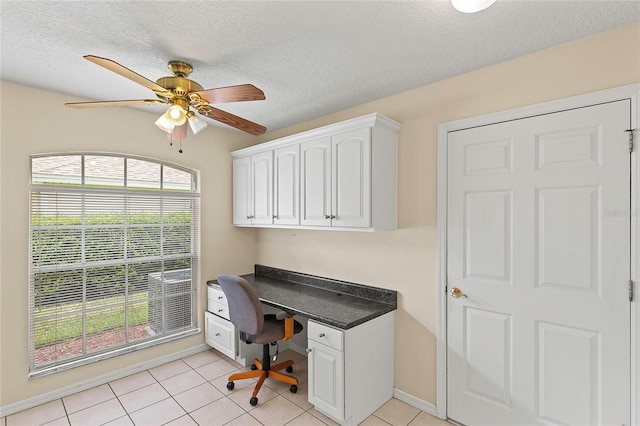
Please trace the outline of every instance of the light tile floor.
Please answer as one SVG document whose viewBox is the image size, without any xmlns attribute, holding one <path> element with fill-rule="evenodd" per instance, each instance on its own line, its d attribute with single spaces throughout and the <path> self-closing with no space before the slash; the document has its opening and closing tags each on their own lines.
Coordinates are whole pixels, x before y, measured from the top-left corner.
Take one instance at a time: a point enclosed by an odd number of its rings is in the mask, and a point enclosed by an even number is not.
<svg viewBox="0 0 640 426">
<path fill-rule="evenodd" d="M 296 395 L 289 392 L 289 385 L 268 378 L 258 394 L 259 402 L 254 408 L 249 403 L 255 379 L 236 381 L 234 391 L 226 390 L 228 374 L 245 368 L 212 349 L 175 361 L 5 417 L 0 418 L 0 426 L 34 426 L 38 425 L 57 426 L 95 426 L 99 425 L 120 426 L 130 425 L 145 426 L 160 425 L 183 426 L 214 426 L 218 425 L 239 426 L 315 426 L 336 425 L 333 421 L 315 410 L 307 400 L 307 360 L 304 356 L 292 351 L 284 351 L 279 356 L 280 360 L 291 359 L 295 361 L 293 374 L 300 382 Z M 399 400 L 393 398 L 360 424 L 367 426 L 444 426 L 449 424 Z"/>
</svg>

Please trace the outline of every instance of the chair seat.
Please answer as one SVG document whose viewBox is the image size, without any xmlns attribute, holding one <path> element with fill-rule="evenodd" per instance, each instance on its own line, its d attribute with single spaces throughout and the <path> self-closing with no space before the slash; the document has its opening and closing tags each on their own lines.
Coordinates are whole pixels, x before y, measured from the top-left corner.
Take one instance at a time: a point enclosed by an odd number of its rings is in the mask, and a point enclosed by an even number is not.
<svg viewBox="0 0 640 426">
<path fill-rule="evenodd" d="M 257 335 L 250 335 L 246 338 L 249 342 L 259 344 L 265 344 L 275 342 L 282 339 L 284 336 L 284 330 L 282 324 L 282 320 L 278 320 L 275 315 L 267 314 L 269 315 L 264 315 L 264 323 L 262 331 Z M 296 334 L 303 330 L 302 324 L 297 321 L 294 321 L 294 333 Z"/>
</svg>

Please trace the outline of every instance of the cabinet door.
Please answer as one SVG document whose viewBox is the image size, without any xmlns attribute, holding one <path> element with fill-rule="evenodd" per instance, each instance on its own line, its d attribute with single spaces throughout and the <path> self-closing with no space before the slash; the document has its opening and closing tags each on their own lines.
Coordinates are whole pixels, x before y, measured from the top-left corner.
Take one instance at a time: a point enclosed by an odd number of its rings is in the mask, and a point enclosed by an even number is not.
<svg viewBox="0 0 640 426">
<path fill-rule="evenodd" d="M 299 225 L 300 221 L 299 216 L 299 145 L 279 148 L 274 151 L 274 224 Z"/>
<path fill-rule="evenodd" d="M 301 211 L 301 225 L 326 226 L 331 226 L 331 137 L 326 137 L 304 142 L 300 146 L 300 158 Z"/>
<path fill-rule="evenodd" d="M 246 157 L 233 160 L 233 225 L 242 225 L 251 224 L 252 206 L 251 173 L 251 157 Z"/>
<path fill-rule="evenodd" d="M 273 224 L 273 211 L 272 207 L 273 197 L 273 151 L 268 151 L 251 156 L 252 182 L 253 195 L 252 202 L 253 206 L 252 221 L 253 224 Z"/>
<path fill-rule="evenodd" d="M 332 136 L 332 204 L 333 226 L 356 227 L 371 227 L 371 133 L 370 128 L 363 128 Z"/>
<path fill-rule="evenodd" d="M 236 333 L 235 328 L 232 323 L 209 312 L 205 312 L 205 342 L 222 353 L 235 360 L 236 352 Z"/>
<path fill-rule="evenodd" d="M 344 356 L 342 352 L 313 340 L 308 340 L 308 401 L 312 404 L 320 411 L 330 416 L 339 421 L 344 421 L 344 390 L 345 386 L 344 379 Z"/>
</svg>

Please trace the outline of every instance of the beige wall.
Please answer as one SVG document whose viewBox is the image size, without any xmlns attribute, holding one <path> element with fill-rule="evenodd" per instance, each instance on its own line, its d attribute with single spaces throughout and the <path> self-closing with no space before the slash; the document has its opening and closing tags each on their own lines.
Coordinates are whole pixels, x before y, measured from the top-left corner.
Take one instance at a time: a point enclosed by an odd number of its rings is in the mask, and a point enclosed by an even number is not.
<svg viewBox="0 0 640 426">
<path fill-rule="evenodd" d="M 197 135 L 189 134 L 183 146 L 184 154 L 179 154 L 176 147 L 169 147 L 165 135 L 153 123 L 158 114 L 122 108 L 107 108 L 99 110 L 68 109 L 62 104 L 75 99 L 2 81 L 1 89 L 0 180 L 2 186 L 0 224 L 1 245 L 0 284 L 0 407 L 134 365 L 204 343 L 203 334 L 37 379 L 28 380 L 28 213 L 29 154 L 67 151 L 117 152 L 150 157 L 179 164 L 199 171 L 201 190 L 201 255 L 200 312 L 206 309 L 206 280 L 229 270 L 249 270 L 255 260 L 255 231 L 231 227 L 231 161 L 228 152 L 243 147 L 256 140 L 239 132 L 210 127 Z M 110 130 L 106 119 L 121 122 L 116 130 Z"/>
<path fill-rule="evenodd" d="M 436 166 L 437 124 L 445 122 L 619 86 L 640 81 L 640 25 L 635 25 L 598 35 L 376 101 L 267 135 L 274 138 L 376 111 L 402 123 L 398 146 L 398 231 L 372 233 L 312 231 L 260 230 L 258 236 L 258 263 L 393 289 L 399 291 L 399 308 L 396 315 L 396 345 L 395 382 L 397 388 L 429 403 L 436 403 L 436 335 L 437 331 L 436 234 Z"/>
<path fill-rule="evenodd" d="M 436 400 L 436 332 L 437 328 L 436 239 L 436 130 L 439 123 L 623 85 L 640 81 L 640 23 L 416 89 L 265 135 L 260 142 L 376 111 L 402 123 L 399 140 L 398 177 L 398 230 L 372 233 L 347 232 L 234 229 L 231 225 L 231 178 L 229 151 L 254 143 L 255 139 L 238 133 L 211 128 L 197 136 L 189 135 L 182 155 L 166 147 L 158 130 L 150 124 L 154 117 L 148 113 L 114 108 L 100 111 L 67 110 L 62 105 L 68 97 L 2 82 L 1 104 L 0 201 L 1 262 L 0 269 L 0 405 L 8 404 L 201 343 L 202 335 L 35 380 L 27 380 L 28 195 L 29 153 L 77 150 L 121 152 L 155 157 L 199 169 L 202 176 L 202 290 L 205 281 L 223 271 L 237 274 L 252 272 L 253 262 L 398 290 L 399 308 L 396 315 L 396 388 L 433 404 Z M 122 132 L 108 133 L 103 117 L 123 120 Z M 34 114 L 37 118 L 33 124 L 20 114 Z M 204 310 L 204 297 L 199 303 Z"/>
</svg>

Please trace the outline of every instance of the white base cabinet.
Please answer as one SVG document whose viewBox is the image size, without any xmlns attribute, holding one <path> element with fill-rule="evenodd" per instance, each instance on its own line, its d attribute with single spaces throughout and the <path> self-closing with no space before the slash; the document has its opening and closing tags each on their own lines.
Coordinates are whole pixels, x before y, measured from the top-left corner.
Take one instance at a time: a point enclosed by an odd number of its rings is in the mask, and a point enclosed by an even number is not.
<svg viewBox="0 0 640 426">
<path fill-rule="evenodd" d="M 246 367 L 252 364 L 254 358 L 261 359 L 262 355 L 262 344 L 248 344 L 240 340 L 239 332 L 229 319 L 229 309 L 225 294 L 218 286 L 209 284 L 207 288 L 208 301 L 205 316 L 205 343 L 232 359 Z M 304 331 L 289 341 L 281 342 L 279 348 L 281 352 L 287 349 L 292 349 L 304 354 L 304 346 L 306 342 L 306 335 Z M 271 306 L 263 304 L 263 313 L 268 314 L 275 314 L 281 310 Z M 306 319 L 296 318 L 299 322 L 306 323 Z"/>
<path fill-rule="evenodd" d="M 209 285 L 207 289 L 208 302 L 207 307 L 208 310 L 205 314 L 205 342 L 223 354 L 245 366 L 251 365 L 254 358 L 261 358 L 262 352 L 262 345 L 252 344 L 247 344 L 239 339 L 239 333 L 229 319 L 229 314 L 228 303 L 222 290 L 218 287 Z"/>
<path fill-rule="evenodd" d="M 209 312 L 205 312 L 205 342 L 220 352 L 233 359 L 236 358 L 237 347 L 236 330 L 231 322 Z"/>
<path fill-rule="evenodd" d="M 393 396 L 394 382 L 394 311 L 347 330 L 341 330 L 310 320 L 308 324 L 308 400 L 319 411 L 342 425 L 357 425 L 370 415 Z"/>
</svg>

